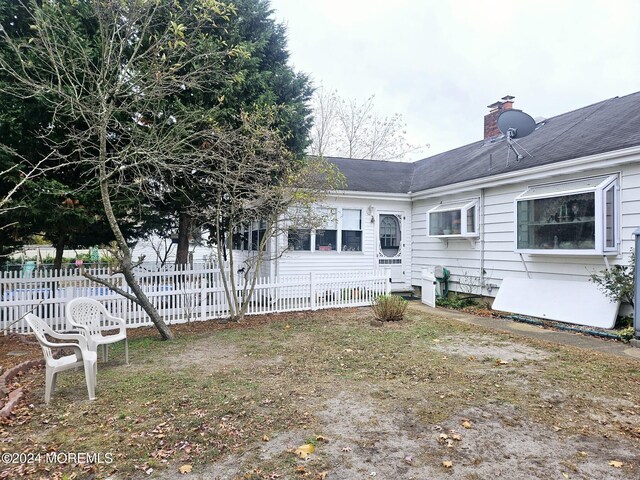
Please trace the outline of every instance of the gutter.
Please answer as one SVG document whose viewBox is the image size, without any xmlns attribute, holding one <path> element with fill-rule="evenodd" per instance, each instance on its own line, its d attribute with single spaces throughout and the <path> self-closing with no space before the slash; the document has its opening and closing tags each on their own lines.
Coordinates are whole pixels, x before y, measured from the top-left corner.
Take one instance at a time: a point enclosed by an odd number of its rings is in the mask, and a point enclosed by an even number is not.
<svg viewBox="0 0 640 480">
<path fill-rule="evenodd" d="M 551 176 L 558 173 L 570 174 L 582 171 L 586 169 L 598 168 L 598 164 L 602 162 L 602 168 L 610 168 L 618 165 L 635 162 L 640 162 L 640 146 L 635 146 L 626 149 L 603 153 L 535 167 L 505 173 L 442 186 L 418 192 L 410 195 L 411 200 L 417 200 L 449 194 L 453 190 L 457 193 L 470 190 L 493 187 Z"/>
<path fill-rule="evenodd" d="M 365 198 L 371 200 L 394 200 L 411 202 L 412 198 L 410 193 L 399 193 L 377 192 L 340 190 L 342 191 L 331 191 L 326 194 L 326 196 L 344 197 L 351 198 Z"/>
</svg>

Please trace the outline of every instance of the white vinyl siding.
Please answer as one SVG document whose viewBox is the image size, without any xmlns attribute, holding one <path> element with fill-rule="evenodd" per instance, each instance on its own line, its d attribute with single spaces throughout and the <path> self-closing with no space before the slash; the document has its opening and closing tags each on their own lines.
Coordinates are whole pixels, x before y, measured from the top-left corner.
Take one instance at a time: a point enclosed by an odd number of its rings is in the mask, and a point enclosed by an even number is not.
<svg viewBox="0 0 640 480">
<path fill-rule="evenodd" d="M 605 269 L 605 263 L 601 255 L 582 255 L 576 256 L 523 254 L 522 259 L 515 249 L 515 199 L 525 191 L 532 182 L 522 182 L 509 185 L 485 189 L 482 209 L 479 213 L 479 231 L 481 235 L 475 245 L 461 239 L 444 241 L 437 238 L 429 238 L 427 234 L 427 212 L 442 202 L 453 202 L 481 194 L 479 189 L 456 195 L 446 195 L 413 201 L 413 231 L 412 235 L 413 263 L 412 285 L 420 285 L 421 270 L 441 265 L 449 269 L 452 275 L 451 286 L 453 290 L 460 290 L 460 282 L 464 283 L 480 277 L 481 242 L 484 242 L 484 284 L 493 285 L 490 292 L 485 288 L 482 294 L 493 296 L 504 277 L 527 277 L 522 260 L 524 260 L 532 278 L 541 278 L 588 281 L 590 274 Z M 608 259 L 611 264 L 627 263 L 633 243 L 633 231 L 640 226 L 640 164 L 627 164 L 620 173 L 619 188 L 613 193 L 618 211 L 608 220 L 619 236 L 620 244 L 614 247 L 615 251 Z M 613 172 L 606 169 L 585 173 L 579 176 L 607 176 Z M 576 175 L 568 176 L 553 176 L 553 182 L 576 180 Z M 605 208 L 603 224 L 606 233 L 607 224 Z"/>
<path fill-rule="evenodd" d="M 378 217 L 379 213 L 396 212 L 402 215 L 402 252 L 401 257 L 404 274 L 404 281 L 402 285 L 406 288 L 410 288 L 411 282 L 411 245 L 408 240 L 412 231 L 411 220 L 411 205 L 409 201 L 395 200 L 360 199 L 340 197 L 328 199 L 326 203 L 332 208 L 337 208 L 339 242 L 343 241 L 341 235 L 342 230 L 349 231 L 356 225 L 355 215 L 347 213 L 345 222 L 344 211 L 357 210 L 361 212 L 361 227 L 362 251 L 288 251 L 272 263 L 277 263 L 276 272 L 282 276 L 308 274 L 312 272 L 322 273 L 337 272 L 370 271 L 382 268 L 378 263 Z M 287 243 L 286 234 L 277 239 L 280 248 Z"/>
</svg>

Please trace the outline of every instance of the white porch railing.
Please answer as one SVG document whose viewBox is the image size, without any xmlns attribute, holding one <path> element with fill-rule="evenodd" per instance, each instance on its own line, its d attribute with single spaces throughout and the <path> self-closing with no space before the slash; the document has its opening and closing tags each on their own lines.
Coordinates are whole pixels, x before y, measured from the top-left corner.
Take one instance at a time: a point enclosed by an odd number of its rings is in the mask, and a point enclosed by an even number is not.
<svg viewBox="0 0 640 480">
<path fill-rule="evenodd" d="M 28 327 L 22 318 L 27 313 L 31 312 L 46 320 L 53 329 L 63 331 L 69 329 L 65 316 L 65 305 L 70 299 L 81 296 L 94 298 L 104 303 L 110 312 L 126 320 L 128 327 L 148 326 L 152 324 L 148 316 L 139 305 L 116 293 L 84 277 L 79 269 L 57 271 L 31 271 L 29 278 L 20 277 L 21 272 L 0 272 L 0 328 L 5 332 L 28 333 Z M 258 278 L 248 309 L 248 315 L 332 308 L 365 306 L 370 304 L 375 297 L 390 292 L 389 275 L 384 271 L 362 272 L 300 275 L 276 278 Z M 177 269 L 153 271 L 137 271 L 136 276 L 141 286 L 166 323 L 172 324 L 226 317 L 230 314 L 219 268 L 200 268 L 194 269 Z M 122 274 L 111 274 L 104 268 L 89 272 L 97 277 L 108 279 L 125 291 L 130 292 Z M 244 289 L 243 285 L 236 285 L 237 294 L 242 297 Z"/>
</svg>

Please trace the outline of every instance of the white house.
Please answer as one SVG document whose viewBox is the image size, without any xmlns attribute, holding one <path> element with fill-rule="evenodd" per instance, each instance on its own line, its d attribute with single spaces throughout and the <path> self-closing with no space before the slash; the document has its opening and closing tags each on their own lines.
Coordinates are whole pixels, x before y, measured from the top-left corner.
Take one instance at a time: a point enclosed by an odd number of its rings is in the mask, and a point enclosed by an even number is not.
<svg viewBox="0 0 640 480">
<path fill-rule="evenodd" d="M 323 230 L 291 232 L 288 238 L 278 238 L 270 248 L 290 247 L 287 252 L 268 266 L 269 275 L 278 275 L 333 271 L 353 271 L 384 267 L 391 268 L 392 290 L 407 291 L 421 286 L 421 272 L 443 265 L 451 272 L 450 289 L 495 296 L 506 278 L 587 281 L 590 274 L 604 269 L 607 265 L 627 262 L 633 243 L 632 232 L 640 226 L 640 96 L 640 92 L 622 97 L 616 97 L 538 122 L 534 131 L 514 145 L 520 157 L 496 127 L 496 120 L 501 113 L 512 108 L 513 97 L 507 97 L 489 106 L 491 110 L 484 118 L 485 139 L 411 163 L 331 158 L 347 178 L 346 190 L 334 194 L 328 201 L 334 219 Z"/>
</svg>

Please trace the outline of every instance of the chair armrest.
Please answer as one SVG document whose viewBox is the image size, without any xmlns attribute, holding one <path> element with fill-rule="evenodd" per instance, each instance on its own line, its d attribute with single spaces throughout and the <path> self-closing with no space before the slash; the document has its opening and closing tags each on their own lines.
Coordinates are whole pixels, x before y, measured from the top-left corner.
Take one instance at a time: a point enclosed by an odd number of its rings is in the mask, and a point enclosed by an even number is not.
<svg viewBox="0 0 640 480">
<path fill-rule="evenodd" d="M 116 317 L 112 315 L 105 311 L 104 314 L 105 314 L 105 318 L 110 322 L 112 322 L 118 324 L 118 328 L 120 329 L 120 333 L 125 333 L 126 335 L 126 321 L 120 317 Z M 113 329 L 113 327 L 103 327 L 102 330 L 108 330 Z"/>
<path fill-rule="evenodd" d="M 47 335 L 60 340 L 74 340 L 79 343 L 57 343 L 46 341 L 47 346 L 57 348 L 63 345 L 69 347 L 73 346 L 82 350 L 88 350 L 88 344 L 87 337 L 80 333 L 70 333 L 64 334 L 58 333 L 47 327 Z"/>
<path fill-rule="evenodd" d="M 83 350 L 87 350 L 86 345 L 84 348 L 78 343 L 57 343 L 39 339 L 39 342 L 50 348 L 70 348 L 79 351 L 81 354 Z"/>
</svg>

